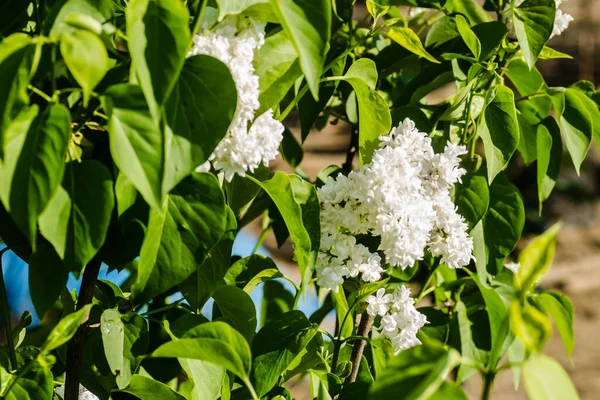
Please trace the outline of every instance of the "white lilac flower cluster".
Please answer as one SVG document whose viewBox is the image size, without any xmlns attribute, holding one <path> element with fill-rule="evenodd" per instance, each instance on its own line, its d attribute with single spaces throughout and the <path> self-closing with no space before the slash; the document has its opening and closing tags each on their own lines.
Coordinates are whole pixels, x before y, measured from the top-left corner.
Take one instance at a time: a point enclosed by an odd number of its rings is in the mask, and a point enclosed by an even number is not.
<svg viewBox="0 0 600 400">
<path fill-rule="evenodd" d="M 380 288 L 375 295 L 372 295 L 367 298 L 367 311 L 370 316 L 382 316 L 381 321 L 380 328 L 374 331 L 374 337 L 379 337 L 388 338 L 391 342 L 396 354 L 421 343 L 416 336 L 419 329 L 421 328 L 428 322 L 425 316 L 418 311 L 414 305 L 414 299 L 410 297 L 410 290 L 403 286 L 400 286 L 391 293 L 386 293 L 385 288 Z"/>
<path fill-rule="evenodd" d="M 335 179 L 329 177 L 326 183 L 318 190 L 321 203 L 321 239 L 319 261 L 317 265 L 318 285 L 336 291 L 347 277 L 359 277 L 366 282 L 380 281 L 383 271 L 381 255 L 385 256 L 385 264 L 404 269 L 423 259 L 426 249 L 434 256 L 441 256 L 441 262 L 454 269 L 467 265 L 472 259 L 473 243 L 467 232 L 467 225 L 451 200 L 450 190 L 466 171 L 459 167 L 459 156 L 466 153 L 465 147 L 448 142 L 443 153 L 434 153 L 430 138 L 418 130 L 410 119 L 406 119 L 400 125 L 392 130 L 389 135 L 380 137 L 381 144 L 374 154 L 371 162 L 346 176 L 340 175 Z M 361 234 L 379 237 L 380 241 L 378 252 L 372 252 L 364 245 L 357 243 L 356 236 Z"/>
<path fill-rule="evenodd" d="M 255 51 L 264 44 L 264 23 L 246 19 L 239 21 L 233 17 L 221 22 L 212 30 L 194 36 L 194 44 L 187 56 L 202 54 L 213 56 L 229 67 L 237 90 L 237 108 L 232 122 L 226 135 L 208 159 L 216 170 L 223 171 L 226 180 L 230 182 L 235 174 L 242 176 L 248 171 L 252 172 L 261 164 L 266 165 L 278 155 L 278 149 L 283 137 L 284 126 L 273 118 L 272 109 L 255 118 L 255 112 L 260 107 L 259 98 L 259 78 L 254 73 L 253 61 Z M 211 168 L 208 162 L 198 167 L 198 171 L 206 171 Z"/>
<path fill-rule="evenodd" d="M 560 8 L 561 4 L 567 0 L 555 0 L 556 11 L 553 29 L 550 38 L 560 35 L 568 28 L 569 24 L 574 18 L 569 14 L 564 13 Z M 508 3 L 505 8 L 503 13 L 507 21 L 507 26 L 511 37 L 516 37 L 514 30 L 514 27 L 512 19 L 511 7 Z M 515 0 L 514 7 L 518 7 L 526 0 Z"/>
<path fill-rule="evenodd" d="M 99 398 L 80 384 L 79 389 L 79 400 L 99 400 Z M 64 386 L 59 386 L 61 387 L 57 387 L 54 391 L 57 398 L 57 396 L 61 399 L 65 398 L 64 397 L 64 393 L 65 389 Z"/>
</svg>

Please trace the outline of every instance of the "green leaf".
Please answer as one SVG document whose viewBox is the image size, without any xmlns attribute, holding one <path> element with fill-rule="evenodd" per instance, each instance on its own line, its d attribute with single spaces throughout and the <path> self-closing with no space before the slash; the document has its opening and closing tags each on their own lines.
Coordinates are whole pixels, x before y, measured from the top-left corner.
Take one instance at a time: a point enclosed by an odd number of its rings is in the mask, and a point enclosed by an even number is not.
<svg viewBox="0 0 600 400">
<path fill-rule="evenodd" d="M 535 354 L 530 357 L 524 365 L 523 370 L 523 376 L 527 393 L 531 400 L 560 400 L 567 399 L 578 400 L 579 396 L 569 376 L 557 361 L 543 354 Z"/>
<path fill-rule="evenodd" d="M 205 361 L 186 358 L 178 358 L 177 360 L 193 384 L 193 389 L 190 390 L 191 398 L 195 400 L 214 400 L 221 394 L 223 379 L 226 375 L 225 369 L 215 364 Z"/>
<path fill-rule="evenodd" d="M 486 22 L 490 20 L 490 16 L 481 6 L 476 0 L 448 0 L 444 6 L 445 9 L 451 13 L 460 14 L 464 15 L 468 19 L 471 24 L 477 24 Z"/>
<path fill-rule="evenodd" d="M 28 368 L 24 370 L 22 375 L 13 375 L 12 379 L 7 384 L 7 386 L 12 386 L 10 390 L 2 396 L 4 400 L 47 400 L 52 398 L 53 394 L 53 375 L 49 368 L 42 365 L 36 361 L 32 361 Z M 2 377 L 2 387 L 4 390 L 4 377 Z M 0 365 L 0 372 L 4 375 L 2 368 Z"/>
<path fill-rule="evenodd" d="M 184 63 L 190 41 L 189 20 L 190 16 L 187 7 L 180 0 L 132 0 L 126 6 L 126 16 L 128 39 L 128 46 L 132 62 L 131 67 L 131 73 L 132 79 L 137 79 L 148 102 L 152 117 L 157 125 L 160 118 L 160 106 L 166 101 L 178 78 Z"/>
<path fill-rule="evenodd" d="M 466 306 L 462 301 L 456 303 L 455 309 L 456 311 L 455 317 L 460 339 L 460 351 L 462 356 L 470 360 L 477 362 L 485 363 L 486 356 L 482 350 L 477 347 L 473 336 L 472 327 L 473 323 L 469 319 Z M 468 365 L 462 364 L 459 368 L 457 373 L 456 382 L 461 383 L 477 372 L 476 369 Z"/>
<path fill-rule="evenodd" d="M 108 53 L 101 39 L 95 34 L 86 30 L 80 29 L 76 29 L 71 32 L 65 33 L 60 37 L 60 51 L 67 67 L 77 82 L 81 86 L 83 93 L 83 99 L 84 107 L 87 106 L 91 93 L 104 76 L 109 69 L 109 64 Z"/>
<path fill-rule="evenodd" d="M 237 260 L 227 271 L 224 278 L 227 285 L 236 285 L 244 290 L 246 293 L 251 294 L 258 284 L 268 280 L 282 276 L 273 260 L 269 257 L 256 254 Z"/>
<path fill-rule="evenodd" d="M 549 96 L 542 95 L 548 87 L 543 77 L 539 71 L 535 66 L 530 69 L 526 63 L 520 58 L 513 58 L 509 63 L 506 70 L 506 74 L 517 89 L 518 93 L 523 97 L 531 96 L 531 98 L 519 101 L 517 105 L 519 111 L 521 115 L 528 123 L 533 124 L 537 123 L 547 116 L 552 104 Z"/>
<path fill-rule="evenodd" d="M 508 33 L 508 30 L 505 23 L 498 21 L 491 21 L 472 26 L 472 30 L 480 41 L 481 45 L 481 53 L 479 59 L 482 60 L 486 60 L 496 54 Z"/>
<path fill-rule="evenodd" d="M 570 358 L 572 358 L 574 343 L 574 329 L 573 325 L 574 313 L 574 308 L 572 302 L 566 295 L 553 291 L 550 291 L 541 293 L 533 299 L 536 306 L 551 316 L 555 324 L 564 344 Z"/>
<path fill-rule="evenodd" d="M 425 399 L 434 394 L 443 382 L 451 370 L 458 364 L 460 356 L 454 349 L 449 351 L 440 344 L 431 343 L 417 346 L 401 352 L 390 361 L 383 372 L 371 386 L 369 392 L 369 399 Z"/>
<path fill-rule="evenodd" d="M 178 80 L 165 106 L 165 113 L 172 135 L 166 135 L 171 139 L 170 150 L 167 154 L 166 175 L 163 189 L 165 194 L 174 187 L 184 178 L 193 172 L 195 168 L 205 162 L 225 135 L 234 116 L 237 105 L 237 92 L 231 73 L 226 65 L 217 59 L 206 55 L 196 55 L 186 59 Z"/>
<path fill-rule="evenodd" d="M 298 54 L 293 44 L 284 31 L 281 31 L 267 37 L 263 46 L 259 49 L 255 59 L 255 73 L 259 78 L 259 86 L 260 94 L 259 98 L 260 106 L 259 110 L 257 110 L 256 115 L 260 115 L 267 110 L 277 106 L 294 84 L 294 83 L 302 74 L 298 58 Z"/>
<path fill-rule="evenodd" d="M 108 125 L 111 153 L 118 168 L 133 184 L 150 206 L 155 209 L 160 209 L 166 194 L 171 188 L 164 185 L 167 166 L 167 138 L 163 131 L 159 129 L 153 121 L 141 88 L 132 84 L 120 84 L 109 87 L 102 99 L 103 105 L 109 118 Z"/>
<path fill-rule="evenodd" d="M 256 197 L 260 193 L 265 201 L 264 203 L 269 203 L 270 199 L 262 192 L 261 188 L 245 177 L 235 174 L 231 182 L 224 181 L 224 185 L 227 195 L 228 204 L 235 216 L 239 217 L 243 211 L 252 207 L 246 207 L 256 198 L 258 203 L 260 200 Z M 253 173 L 245 175 L 250 175 L 260 181 L 267 179 L 270 174 L 269 168 L 261 164 Z M 247 221 L 243 221 L 248 217 L 245 214 L 240 223 L 241 226 L 253 220 L 264 211 L 269 206 L 265 204 L 265 207 Z"/>
<path fill-rule="evenodd" d="M 432 396 L 427 399 L 430 400 L 470 400 L 466 394 L 460 385 L 454 382 L 445 381 L 442 384 Z"/>
<path fill-rule="evenodd" d="M 254 9 L 258 7 L 270 7 L 269 0 L 218 0 L 217 2 L 219 6 L 219 21 L 223 20 L 227 15 L 231 15 L 246 14 Z M 261 21 L 270 22 L 274 21 L 267 21 L 264 19 L 260 19 Z"/>
<path fill-rule="evenodd" d="M 218 287 L 226 283 L 224 278 L 230 264 L 232 248 L 237 232 L 237 226 L 235 217 L 229 208 L 226 208 L 227 212 L 227 219 L 225 231 L 217 244 L 212 248 L 204 262 L 200 266 L 196 272 L 179 285 L 180 289 L 193 309 L 200 313 L 204 305 Z"/>
<path fill-rule="evenodd" d="M 488 182 L 491 184 L 497 174 L 505 168 L 518 145 L 520 136 L 519 129 L 514 102 L 514 96 L 512 90 L 503 85 L 494 86 L 494 91 L 490 93 L 485 108 L 483 118 L 479 128 L 479 132 L 484 144 L 488 175 Z"/>
<path fill-rule="evenodd" d="M 523 162 L 527 165 L 529 165 L 537 159 L 537 128 L 528 122 L 521 114 L 517 114 L 518 121 L 520 134 L 520 140 L 518 146 L 518 150 L 523 158 Z"/>
<path fill-rule="evenodd" d="M 34 48 L 32 37 L 23 33 L 16 33 L 4 39 L 0 43 L 0 74 L 3 78 L 0 82 L 0 131 L 5 132 L 11 122 L 17 115 L 23 107 L 29 104 L 29 97 L 27 91 L 27 87 L 30 80 L 30 70 Z M 0 135 L 0 157 L 3 157 L 4 151 L 4 135 Z"/>
<path fill-rule="evenodd" d="M 577 91 L 578 97 L 588 114 L 589 114 L 592 126 L 592 131 L 594 139 L 597 141 L 600 139 L 600 111 L 597 104 L 595 100 L 596 93 L 593 84 L 591 89 L 585 87 L 586 81 L 581 81 L 572 85 L 569 89 L 573 89 Z M 592 82 L 587 82 L 588 84 Z"/>
<path fill-rule="evenodd" d="M 556 243 L 556 238 L 558 233 L 562 227 L 562 223 L 560 222 L 553 225 L 553 226 L 530 242 L 526 248 L 519 254 L 519 262 L 521 266 L 518 273 L 518 277 L 521 284 L 521 288 L 524 293 L 532 292 L 549 269 L 553 259 Z"/>
<path fill-rule="evenodd" d="M 504 258 L 510 254 L 515 247 L 521 235 L 525 220 L 525 214 L 523 202 L 519 190 L 513 185 L 508 180 L 504 174 L 499 174 L 490 187 L 490 204 L 487 212 L 483 220 L 485 241 L 489 254 L 490 260 L 494 258 Z"/>
<path fill-rule="evenodd" d="M 51 9 L 43 23 L 43 34 L 52 38 L 57 38 L 62 33 L 71 29 L 66 23 L 70 16 L 76 14 L 85 15 L 95 20 L 101 24 L 111 19 L 114 6 L 110 0 L 63 0 L 55 3 L 55 6 Z"/>
<path fill-rule="evenodd" d="M 40 245 L 29 260 L 29 291 L 31 295 L 32 302 L 38 315 L 43 318 L 47 311 L 56 301 L 67 284 L 68 276 L 68 271 L 60 258 L 51 246 L 47 245 Z"/>
<path fill-rule="evenodd" d="M 552 329 L 549 318 L 543 313 L 533 306 L 529 305 L 521 306 L 516 299 L 510 306 L 510 323 L 511 331 L 521 340 L 525 347 L 531 352 L 538 352 L 542 351 L 546 342 L 551 337 Z"/>
<path fill-rule="evenodd" d="M 532 68 L 550 36 L 553 30 L 556 10 L 556 5 L 554 0 L 526 0 L 517 7 L 512 6 L 512 11 L 514 30 L 522 50 L 527 65 Z"/>
<path fill-rule="evenodd" d="M 128 385 L 131 378 L 132 371 L 129 365 L 125 366 L 124 351 L 125 336 L 124 331 L 124 325 L 121 319 L 121 315 L 117 309 L 107 309 L 102 313 L 100 321 L 101 325 L 102 339 L 105 356 L 113 374 L 116 375 L 118 387 L 122 389 Z"/>
<path fill-rule="evenodd" d="M 391 39 L 406 49 L 413 53 L 434 63 L 441 63 L 439 61 L 426 51 L 419 37 L 412 29 L 405 27 L 392 27 L 386 34 Z"/>
<path fill-rule="evenodd" d="M 133 375 L 128 386 L 118 391 L 119 392 L 127 393 L 143 400 L 185 400 L 185 397 L 173 391 L 170 387 L 165 384 L 151 378 L 141 375 Z"/>
<path fill-rule="evenodd" d="M 428 31 L 425 40 L 425 47 L 436 47 L 451 40 L 460 35 L 457 28 L 454 18 L 447 16 L 443 16 L 434 23 Z"/>
<path fill-rule="evenodd" d="M 93 160 L 87 160 L 81 163 L 72 162 L 67 165 L 63 186 L 58 188 L 47 207 L 40 216 L 39 220 L 40 230 L 46 239 L 52 244 L 59 256 L 65 260 L 65 264 L 71 271 L 79 271 L 96 255 L 104 243 L 106 238 L 114 206 L 114 197 L 112 176 L 108 170 L 101 162 Z"/>
<path fill-rule="evenodd" d="M 4 161 L 2 170 L 5 182 L 2 186 L 1 196 L 7 209 L 16 223 L 29 239 L 34 250 L 36 246 L 35 239 L 38 217 L 46 207 L 62 180 L 65 167 L 65 160 L 68 143 L 70 139 L 70 112 L 64 105 L 51 105 L 45 112 L 31 120 L 38 110 L 32 107 L 16 120 L 16 130 L 9 133 L 7 139 L 7 147 L 11 152 Z M 27 126 L 28 130 L 19 130 Z"/>
<path fill-rule="evenodd" d="M 162 345 L 152 353 L 152 357 L 176 357 L 203 360 L 220 366 L 230 371 L 246 382 L 249 377 L 252 362 L 250 347 L 242 335 L 226 323 L 217 321 L 201 324 L 186 333 L 182 339 L 177 339 Z"/>
<path fill-rule="evenodd" d="M 348 70 L 345 75 L 339 78 L 346 81 L 353 87 L 358 101 L 359 115 L 359 155 L 362 166 L 370 161 L 373 153 L 379 144 L 379 136 L 388 134 L 391 127 L 391 118 L 388 106 L 386 102 L 376 90 L 376 86 L 378 78 L 376 64 L 371 60 L 366 58 L 362 58 L 353 63 Z"/>
<path fill-rule="evenodd" d="M 290 175 L 292 185 L 292 189 L 295 201 L 300 205 L 302 216 L 302 223 L 308 234 L 311 242 L 308 268 L 304 270 L 301 276 L 302 277 L 301 288 L 307 287 L 312 276 L 316 263 L 321 240 L 320 207 L 320 203 L 316 189 L 314 185 L 296 175 Z"/>
<path fill-rule="evenodd" d="M 594 121 L 587 107 L 589 100 L 585 94 L 575 89 L 568 88 L 563 92 L 559 92 L 553 96 L 553 100 L 554 106 L 564 138 L 567 149 L 573 161 L 574 167 L 579 175 L 581 165 L 587 153 L 590 146 L 593 133 L 595 129 Z"/>
<path fill-rule="evenodd" d="M 291 292 L 287 290 L 281 282 L 274 280 L 264 281 L 263 290 L 263 296 L 261 310 L 261 321 L 263 325 L 285 313 L 293 310 L 295 299 Z"/>
<path fill-rule="evenodd" d="M 271 0 L 271 5 L 277 14 L 286 34 L 291 40 L 299 56 L 301 67 L 314 98 L 318 100 L 319 82 L 324 64 L 326 52 L 331 33 L 331 6 L 329 1 L 325 0 Z"/>
<path fill-rule="evenodd" d="M 248 342 L 251 342 L 255 334 L 257 325 L 256 310 L 254 303 L 248 294 L 244 291 L 234 286 L 221 286 L 215 290 L 212 296 L 215 302 L 219 308 L 223 316 L 235 328 L 245 337 Z"/>
<path fill-rule="evenodd" d="M 367 10 L 376 22 L 379 18 L 384 16 L 388 12 L 390 7 L 386 5 L 383 5 L 379 4 L 374 0 L 367 0 L 366 3 Z"/>
<path fill-rule="evenodd" d="M 463 16 L 459 14 L 455 18 L 457 28 L 463 40 L 477 60 L 480 58 L 481 52 L 481 43 L 478 38 L 472 30 L 469 24 Z"/>
<path fill-rule="evenodd" d="M 495 369 L 497 364 L 504 354 L 504 350 L 508 347 L 507 338 L 509 334 L 509 310 L 507 306 L 496 289 L 487 286 L 482 283 L 480 278 L 469 272 L 470 275 L 477 286 L 483 297 L 485 305 L 485 309 L 488 315 L 490 328 L 491 348 L 486 367 Z"/>
<path fill-rule="evenodd" d="M 462 179 L 462 183 L 455 186 L 455 192 L 454 196 L 456 205 L 458 209 L 459 214 L 465 218 L 470 228 L 473 229 L 477 223 L 481 220 L 486 213 L 488 209 L 490 198 L 489 190 L 486 177 L 480 174 L 467 174 Z"/>
<path fill-rule="evenodd" d="M 4 178 L 0 182 L 0 199 L 6 206 L 6 212 L 10 207 L 10 194 L 13 184 L 12 179 L 18 164 L 20 155 L 29 130 L 36 127 L 32 127 L 33 121 L 39 121 L 38 116 L 39 108 L 36 104 L 23 109 L 15 118 L 5 131 L 3 131 L 2 140 L 4 142 L 6 154 L 0 160 L 0 172 Z M 22 207 L 24 205 L 20 204 L 18 206 Z"/>
<path fill-rule="evenodd" d="M 560 52 L 551 48 L 547 46 L 544 46 L 539 56 L 539 59 L 574 59 L 571 55 Z"/>
<path fill-rule="evenodd" d="M 537 153 L 538 157 L 537 166 L 537 181 L 539 205 L 539 211 L 541 215 L 542 204 L 550 195 L 554 187 L 559 176 L 562 158 L 562 141 L 558 125 L 553 117 L 546 117 L 537 128 Z"/>
<path fill-rule="evenodd" d="M 340 286 L 337 291 L 332 291 L 331 294 L 334 301 L 335 309 L 336 310 L 337 322 L 339 326 L 339 336 L 343 338 L 351 336 L 353 332 L 354 326 L 354 321 L 351 314 L 348 302 L 345 295 L 343 287 Z"/>
<path fill-rule="evenodd" d="M 225 232 L 227 216 L 223 193 L 214 175 L 206 173 L 195 173 L 184 180 L 168 196 L 160 210 L 151 210 L 148 228 L 141 251 L 136 281 L 132 288 L 132 294 L 137 301 L 144 301 L 166 291 L 182 282 L 196 271 Z"/>
<path fill-rule="evenodd" d="M 53 350 L 58 348 L 69 341 L 75 334 L 80 326 L 88 317 L 92 305 L 88 304 L 79 310 L 63 317 L 48 335 L 45 342 L 41 347 L 41 351 L 40 355 L 44 355 L 49 353 Z"/>
<path fill-rule="evenodd" d="M 310 274 L 315 263 L 319 244 L 311 242 L 311 236 L 307 230 L 305 219 L 301 205 L 295 199 L 292 184 L 292 179 L 285 173 L 278 171 L 268 180 L 260 182 L 253 178 L 251 179 L 265 191 L 273 201 L 281 214 L 288 230 L 294 246 L 295 258 L 300 268 L 303 283 L 307 281 Z M 318 214 L 309 216 L 318 220 Z"/>
<path fill-rule="evenodd" d="M 318 328 L 315 324 L 311 324 L 301 311 L 295 310 L 284 314 L 268 322 L 257 334 L 253 343 L 252 352 L 254 357 L 252 373 L 252 380 L 259 396 L 262 396 L 271 390 L 277 383 L 281 376 L 296 359 L 301 357 L 306 347 L 317 332 Z"/>
</svg>

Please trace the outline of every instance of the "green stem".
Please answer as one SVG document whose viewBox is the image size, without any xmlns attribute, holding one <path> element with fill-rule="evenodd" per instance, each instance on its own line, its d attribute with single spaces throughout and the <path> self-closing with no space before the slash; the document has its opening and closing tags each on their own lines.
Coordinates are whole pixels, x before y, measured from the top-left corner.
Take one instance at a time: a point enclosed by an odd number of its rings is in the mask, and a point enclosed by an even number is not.
<svg viewBox="0 0 600 400">
<path fill-rule="evenodd" d="M 431 271 L 426 281 L 420 289 L 416 296 L 415 297 L 415 304 L 418 304 L 421 299 L 430 292 L 435 289 L 435 285 L 432 290 L 428 290 L 428 286 L 429 286 L 434 276 L 435 272 L 439 266 L 439 260 L 435 260 Z"/>
<path fill-rule="evenodd" d="M 143 313 L 139 315 L 146 316 L 147 316 L 159 313 L 173 308 L 177 308 L 181 302 L 185 300 L 186 299 L 182 298 L 172 303 L 156 309 Z M 190 311 L 186 308 L 182 308 L 182 310 L 186 311 Z"/>
<path fill-rule="evenodd" d="M 517 102 L 531 99 L 540 97 L 544 97 L 548 95 L 547 94 L 545 91 L 540 91 L 542 92 L 537 92 L 515 99 L 515 102 Z"/>
<path fill-rule="evenodd" d="M 2 316 L 3 322 L 5 328 L 5 332 L 7 339 L 7 344 L 11 366 L 12 370 L 17 368 L 17 362 L 16 355 L 12 333 L 11 319 L 10 312 L 3 274 L 2 265 L 1 259 L 4 253 L 10 249 L 7 247 L 0 251 L 0 299 L 2 306 L 0 311 Z"/>
<path fill-rule="evenodd" d="M 333 343 L 335 341 L 335 337 L 333 335 L 321 328 L 318 328 L 318 331 L 323 334 L 324 334 L 330 338 Z"/>
<path fill-rule="evenodd" d="M 32 85 L 28 85 L 28 89 L 35 93 L 41 97 L 45 100 L 50 103 L 52 102 L 52 98 L 48 95 L 39 89 L 35 87 Z"/>
<path fill-rule="evenodd" d="M 334 347 L 331 365 L 331 373 L 335 373 L 337 366 L 339 355 L 340 349 L 342 344 L 342 340 L 335 340 L 334 343 Z"/>
<path fill-rule="evenodd" d="M 483 381 L 484 379 L 481 400 L 489 400 L 493 386 L 495 374 L 490 372 L 487 372 L 483 374 Z"/>
<path fill-rule="evenodd" d="M 244 383 L 245 383 L 251 395 L 253 400 L 259 400 L 259 397 L 256 392 L 252 384 L 249 379 L 244 379 Z"/>
<path fill-rule="evenodd" d="M 256 254 L 256 253 L 262 245 L 264 241 L 265 240 L 271 226 L 270 224 L 266 226 L 261 233 L 255 246 L 252 251 L 252 255 Z"/>
<path fill-rule="evenodd" d="M 193 21 L 191 35 L 192 41 L 193 43 L 193 38 L 194 36 L 197 32 L 200 26 L 200 25 L 208 0 L 201 0 L 201 4 L 199 6 Z"/>
</svg>

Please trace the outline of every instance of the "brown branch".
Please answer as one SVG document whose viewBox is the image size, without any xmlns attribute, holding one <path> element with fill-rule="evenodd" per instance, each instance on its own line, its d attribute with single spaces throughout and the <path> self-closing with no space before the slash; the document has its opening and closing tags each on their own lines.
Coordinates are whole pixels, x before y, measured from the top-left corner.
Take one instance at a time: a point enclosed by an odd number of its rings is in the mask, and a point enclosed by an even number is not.
<svg viewBox="0 0 600 400">
<path fill-rule="evenodd" d="M 79 389 L 83 359 L 84 343 L 86 330 L 80 326 L 77 332 L 68 344 L 66 358 L 65 400 L 78 400 L 79 396 Z M 92 301 L 94 289 L 101 264 L 101 259 L 95 258 L 88 263 L 84 271 L 77 303 L 77 310 L 81 309 Z M 88 321 L 87 317 L 82 320 Z"/>
<path fill-rule="evenodd" d="M 351 373 L 346 379 L 344 384 L 354 383 L 357 377 L 362 357 L 367 342 L 366 340 L 356 339 L 353 344 L 353 348 L 351 356 L 352 368 Z M 368 337 L 374 322 L 374 317 L 368 314 L 365 310 L 361 315 L 360 323 L 357 332 L 357 336 Z"/>
</svg>

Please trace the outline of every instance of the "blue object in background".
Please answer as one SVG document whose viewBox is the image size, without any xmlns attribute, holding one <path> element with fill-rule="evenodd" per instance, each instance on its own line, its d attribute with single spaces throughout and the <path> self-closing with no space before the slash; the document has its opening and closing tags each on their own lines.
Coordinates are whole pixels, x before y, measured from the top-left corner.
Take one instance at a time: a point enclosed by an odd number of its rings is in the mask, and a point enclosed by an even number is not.
<svg viewBox="0 0 600 400">
<path fill-rule="evenodd" d="M 14 319 L 18 319 L 25 310 L 32 313 L 32 326 L 39 325 L 40 319 L 32 305 L 28 282 L 29 266 L 13 253 L 9 251 L 2 256 L 2 264 L 9 306 Z M 232 254 L 244 257 L 251 255 L 257 240 L 255 236 L 242 230 L 237 236 L 233 246 Z M 125 271 L 119 272 L 115 270 L 109 273 L 107 266 L 102 266 L 98 278 L 109 280 L 120 285 L 128 278 L 129 272 Z M 318 299 L 313 295 L 305 295 L 299 300 L 298 308 L 309 315 L 318 308 Z M 255 304 L 257 310 L 260 310 L 264 288 L 260 285 L 252 292 L 251 297 Z M 78 291 L 81 283 L 81 276 L 78 280 L 70 273 L 67 285 L 69 292 L 74 289 Z M 203 308 L 203 314 L 210 318 L 212 311 L 212 298 Z M 290 293 L 295 294 L 295 289 L 291 283 L 283 279 L 278 279 Z M 256 253 L 268 256 L 271 256 L 262 245 Z M 180 293 L 170 297 L 170 301 L 174 301 L 182 297 Z M 0 244 L 0 249 L 7 246 Z M 256 317 L 260 319 L 260 312 Z M 260 327 L 260 320 L 258 322 Z"/>
</svg>

